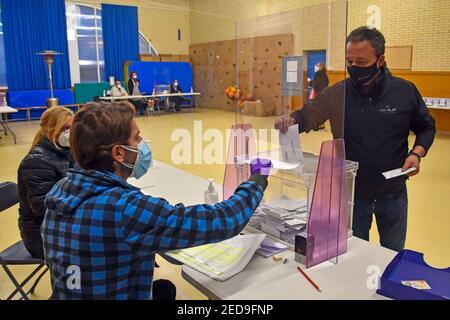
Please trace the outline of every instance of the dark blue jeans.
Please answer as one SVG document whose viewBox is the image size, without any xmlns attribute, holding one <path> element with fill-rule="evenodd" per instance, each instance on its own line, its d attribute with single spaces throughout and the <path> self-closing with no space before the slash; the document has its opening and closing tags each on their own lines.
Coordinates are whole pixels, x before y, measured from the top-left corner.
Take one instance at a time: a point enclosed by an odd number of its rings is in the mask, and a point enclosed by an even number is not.
<svg viewBox="0 0 450 320">
<path fill-rule="evenodd" d="M 407 225 L 407 214 L 408 204 L 407 191 L 406 186 L 401 190 L 382 197 L 370 199 L 360 198 L 355 198 L 353 217 L 353 235 L 365 240 L 369 240 L 369 231 L 371 227 L 373 214 L 375 214 L 376 221 L 379 233 L 381 245 L 395 251 L 400 251 L 404 249 L 406 237 Z"/>
</svg>

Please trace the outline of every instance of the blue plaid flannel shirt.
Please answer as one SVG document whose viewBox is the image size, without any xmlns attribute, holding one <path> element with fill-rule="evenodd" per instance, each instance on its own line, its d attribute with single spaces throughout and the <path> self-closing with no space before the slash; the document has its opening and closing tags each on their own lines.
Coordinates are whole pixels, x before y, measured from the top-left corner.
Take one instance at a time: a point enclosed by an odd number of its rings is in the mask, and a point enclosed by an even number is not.
<svg viewBox="0 0 450 320">
<path fill-rule="evenodd" d="M 227 200 L 215 205 L 196 205 L 186 207 L 182 204 L 172 205 L 163 199 L 145 195 L 137 188 L 110 172 L 80 170 L 69 172 L 67 177 L 59 181 L 46 196 L 45 204 L 47 209 L 41 231 L 43 239 L 46 262 L 50 268 L 54 299 L 152 299 L 152 286 L 155 261 L 155 253 L 218 242 L 237 235 L 246 225 L 263 196 L 262 188 L 253 182 L 245 182 L 238 187 L 234 195 Z"/>
</svg>

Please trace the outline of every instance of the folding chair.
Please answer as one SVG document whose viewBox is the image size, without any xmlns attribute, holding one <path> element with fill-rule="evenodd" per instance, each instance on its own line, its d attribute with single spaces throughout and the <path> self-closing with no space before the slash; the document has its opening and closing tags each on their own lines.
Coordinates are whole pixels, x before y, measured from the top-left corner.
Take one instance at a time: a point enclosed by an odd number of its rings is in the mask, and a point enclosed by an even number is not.
<svg viewBox="0 0 450 320">
<path fill-rule="evenodd" d="M 18 292 L 21 296 L 21 299 L 25 300 L 29 300 L 28 295 L 34 293 L 39 282 L 48 270 L 48 268 L 45 264 L 44 260 L 35 258 L 31 256 L 25 247 L 23 241 L 19 241 L 6 249 L 0 253 L 0 264 L 16 288 L 6 299 L 11 301 Z M 19 203 L 19 196 L 17 184 L 10 182 L 0 183 L 0 213 L 13 206 Z M 16 279 L 8 266 L 12 266 L 13 265 L 38 265 L 20 284 Z M 40 272 L 41 271 L 31 288 L 26 292 L 24 291 L 24 287 L 28 282 L 32 280 L 34 276 Z"/>
</svg>

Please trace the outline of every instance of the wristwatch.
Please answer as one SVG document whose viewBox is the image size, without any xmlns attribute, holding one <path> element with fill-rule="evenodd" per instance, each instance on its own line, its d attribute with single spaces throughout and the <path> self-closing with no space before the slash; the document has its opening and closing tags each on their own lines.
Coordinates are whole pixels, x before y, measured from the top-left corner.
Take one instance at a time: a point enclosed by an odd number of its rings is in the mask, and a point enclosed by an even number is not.
<svg viewBox="0 0 450 320">
<path fill-rule="evenodd" d="M 411 150 L 408 154 L 408 156 L 412 156 L 410 155 L 417 157 L 419 161 L 419 163 L 420 163 L 422 156 L 415 152 Z"/>
</svg>

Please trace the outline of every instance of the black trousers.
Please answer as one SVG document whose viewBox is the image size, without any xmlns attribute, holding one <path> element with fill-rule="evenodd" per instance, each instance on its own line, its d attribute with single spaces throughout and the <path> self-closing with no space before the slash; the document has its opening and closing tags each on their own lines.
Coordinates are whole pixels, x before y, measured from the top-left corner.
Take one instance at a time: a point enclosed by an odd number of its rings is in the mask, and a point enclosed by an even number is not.
<svg viewBox="0 0 450 320">
<path fill-rule="evenodd" d="M 144 100 L 140 99 L 130 99 L 129 101 L 135 108 L 137 114 L 138 112 L 142 115 L 144 115 L 147 108 L 148 103 Z"/>
<path fill-rule="evenodd" d="M 161 280 L 155 280 L 153 283 L 153 300 L 160 301 L 172 301 L 176 300 L 176 287 L 171 281 L 163 279 L 159 279 Z M 54 300 L 53 295 L 48 299 L 50 300 Z"/>
<path fill-rule="evenodd" d="M 174 105 L 176 112 L 180 112 L 181 110 L 181 105 L 184 101 L 185 99 L 182 97 L 174 97 L 170 98 L 173 103 L 174 101 L 175 107 Z"/>
<path fill-rule="evenodd" d="M 159 280 L 155 280 L 153 283 L 153 300 L 161 301 L 162 300 L 175 300 L 176 298 L 176 286 L 170 281 L 165 279 L 161 279 Z"/>
<path fill-rule="evenodd" d="M 43 243 L 42 238 L 38 237 L 37 237 L 33 239 L 25 238 L 23 240 L 25 247 L 29 253 L 30 253 L 33 258 L 37 258 L 44 259 Z"/>
</svg>

